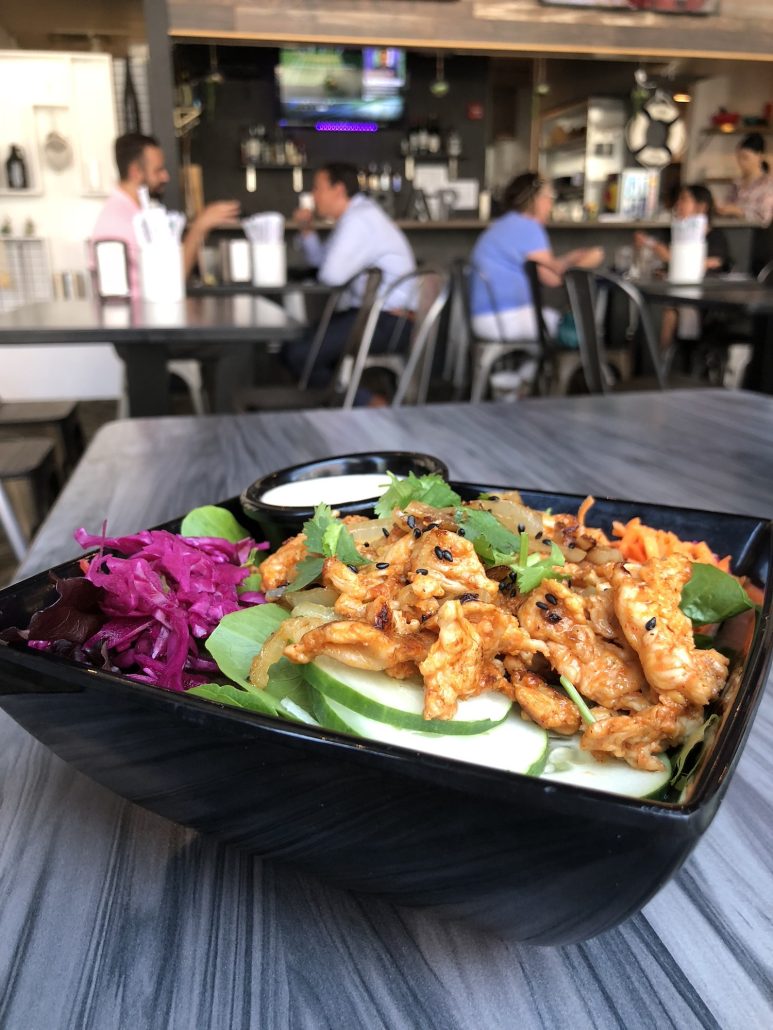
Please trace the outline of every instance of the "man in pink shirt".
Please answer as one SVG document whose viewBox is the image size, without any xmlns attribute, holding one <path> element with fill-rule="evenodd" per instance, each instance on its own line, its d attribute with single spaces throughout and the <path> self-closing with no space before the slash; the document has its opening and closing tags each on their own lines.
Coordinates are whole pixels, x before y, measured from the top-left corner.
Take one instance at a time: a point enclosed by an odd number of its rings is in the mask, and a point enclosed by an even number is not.
<svg viewBox="0 0 773 1030">
<path fill-rule="evenodd" d="M 153 137 L 136 133 L 129 133 L 118 138 L 115 143 L 115 156 L 120 181 L 100 212 L 91 237 L 92 242 L 109 239 L 123 241 L 127 249 L 129 284 L 132 297 L 139 297 L 138 244 L 133 225 L 133 217 L 140 209 L 138 189 L 145 186 L 151 197 L 160 200 L 169 177 L 165 164 L 163 152 Z M 189 225 L 183 243 L 183 258 L 184 274 L 186 279 L 196 263 L 198 252 L 211 229 L 222 224 L 233 223 L 239 214 L 239 204 L 235 201 L 222 201 L 207 205 Z"/>
</svg>

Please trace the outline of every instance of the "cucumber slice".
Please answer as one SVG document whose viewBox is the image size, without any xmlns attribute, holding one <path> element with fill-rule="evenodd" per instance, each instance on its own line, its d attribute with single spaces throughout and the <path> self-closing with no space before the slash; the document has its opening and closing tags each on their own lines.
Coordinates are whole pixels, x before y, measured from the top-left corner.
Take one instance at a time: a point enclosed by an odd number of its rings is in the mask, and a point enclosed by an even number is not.
<svg viewBox="0 0 773 1030">
<path fill-rule="evenodd" d="M 635 769 L 621 760 L 612 758 L 604 763 L 596 761 L 590 753 L 581 749 L 577 737 L 552 742 L 542 778 L 561 783 L 566 783 L 638 798 L 649 798 L 658 796 L 668 784 L 672 775 L 671 763 L 666 755 L 659 755 L 665 767 L 662 771 L 653 772 Z"/>
<path fill-rule="evenodd" d="M 538 776 L 544 766 L 548 748 L 548 736 L 544 730 L 512 713 L 501 722 L 485 732 L 463 735 L 417 732 L 374 720 L 352 711 L 331 698 L 315 690 L 314 713 L 320 723 L 330 729 L 351 733 L 374 740 L 501 770 Z"/>
<path fill-rule="evenodd" d="M 490 692 L 459 703 L 456 715 L 450 720 L 427 720 L 423 719 L 424 692 L 422 687 L 412 682 L 392 679 L 383 673 L 355 669 L 327 657 L 320 657 L 305 667 L 307 681 L 326 697 L 365 717 L 397 727 L 428 733 L 437 733 L 445 736 L 483 733 L 498 725 L 507 715 L 513 704 L 502 693 Z"/>
</svg>

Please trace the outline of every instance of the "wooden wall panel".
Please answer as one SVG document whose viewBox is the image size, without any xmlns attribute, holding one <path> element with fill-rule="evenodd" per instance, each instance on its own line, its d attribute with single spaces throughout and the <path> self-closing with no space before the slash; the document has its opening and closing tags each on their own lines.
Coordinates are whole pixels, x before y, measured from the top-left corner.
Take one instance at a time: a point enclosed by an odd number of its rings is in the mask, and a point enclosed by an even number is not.
<svg viewBox="0 0 773 1030">
<path fill-rule="evenodd" d="M 168 0 L 172 34 L 185 38 L 212 37 L 274 41 L 368 42 L 373 41 L 428 47 L 446 46 L 496 51 L 651 55 L 677 54 L 773 60 L 773 4 L 768 0 L 723 0 L 723 12 L 719 16 L 698 18 L 678 17 L 619 11 L 589 11 L 544 7 L 535 0 L 457 0 L 453 2 L 394 0 L 210 0 L 206 3 L 187 0 Z"/>
</svg>

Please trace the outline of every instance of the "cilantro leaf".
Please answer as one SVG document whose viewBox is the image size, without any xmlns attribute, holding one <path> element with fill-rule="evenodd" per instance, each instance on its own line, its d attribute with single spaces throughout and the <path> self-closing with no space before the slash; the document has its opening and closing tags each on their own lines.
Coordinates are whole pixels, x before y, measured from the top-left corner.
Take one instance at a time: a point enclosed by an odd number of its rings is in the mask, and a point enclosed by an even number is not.
<svg viewBox="0 0 773 1030">
<path fill-rule="evenodd" d="M 306 537 L 306 548 L 310 555 L 317 555 L 323 557 L 334 557 L 349 565 L 360 566 L 370 562 L 358 552 L 353 538 L 344 523 L 334 515 L 330 507 L 324 503 L 316 506 L 313 518 L 304 523 L 303 530 Z M 313 559 L 314 565 L 308 558 L 298 564 L 298 574 L 292 583 L 294 590 L 312 581 L 320 574 L 322 566 L 321 559 Z M 313 576 L 299 583 L 298 575 Z"/>
<path fill-rule="evenodd" d="M 541 559 L 537 554 L 530 554 L 523 565 L 513 565 L 517 575 L 516 580 L 519 592 L 524 594 L 530 592 L 542 583 L 544 579 L 559 579 L 566 578 L 565 574 L 557 573 L 554 568 L 564 565 L 564 555 L 555 543 L 551 542 L 551 554 Z"/>
<path fill-rule="evenodd" d="M 376 516 L 386 519 L 396 507 L 403 509 L 412 501 L 418 501 L 429 506 L 437 508 L 449 507 L 461 504 L 461 497 L 436 473 L 417 477 L 412 471 L 406 478 L 400 479 L 389 471 L 390 486 L 381 497 L 375 507 Z"/>
<path fill-rule="evenodd" d="M 455 510 L 455 522 L 464 528 L 466 537 L 472 542 L 477 554 L 488 564 L 510 564 L 506 561 L 495 561 L 495 556 L 512 555 L 518 552 L 520 542 L 518 536 L 509 530 L 489 511 L 469 508 Z"/>
<path fill-rule="evenodd" d="M 296 574 L 288 587 L 294 591 L 298 590 L 320 579 L 324 562 L 324 558 L 320 556 L 308 556 L 296 565 Z"/>
<path fill-rule="evenodd" d="M 487 511 L 467 508 L 456 510 L 455 521 L 464 528 L 466 537 L 472 542 L 476 552 L 487 566 L 506 565 L 516 572 L 516 582 L 519 593 L 528 593 L 537 587 L 545 578 L 566 578 L 554 569 L 564 565 L 564 555 L 552 540 L 550 554 L 542 556 L 528 552 L 528 533 L 514 534 L 499 522 L 494 515 Z"/>
<path fill-rule="evenodd" d="M 324 534 L 329 527 L 336 524 L 337 520 L 329 506 L 325 502 L 316 506 L 313 517 L 304 523 L 303 529 L 306 539 L 306 548 L 309 553 L 318 554 L 324 554 L 323 545 Z"/>
</svg>

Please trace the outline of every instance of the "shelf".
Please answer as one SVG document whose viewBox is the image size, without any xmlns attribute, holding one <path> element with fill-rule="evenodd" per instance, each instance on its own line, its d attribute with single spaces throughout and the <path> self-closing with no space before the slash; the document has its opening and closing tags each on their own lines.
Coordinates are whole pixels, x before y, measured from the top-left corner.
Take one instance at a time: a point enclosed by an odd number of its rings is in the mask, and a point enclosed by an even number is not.
<svg viewBox="0 0 773 1030">
<path fill-rule="evenodd" d="M 555 144 L 541 148 L 541 153 L 547 156 L 554 154 L 561 154 L 575 152 L 585 152 L 587 145 L 587 138 L 569 140 L 559 144 Z"/>
<path fill-rule="evenodd" d="M 275 164 L 266 164 L 242 165 L 243 170 L 252 169 L 256 171 L 276 171 L 291 172 L 296 168 L 302 169 L 302 171 L 307 169 L 308 165 L 295 165 L 288 163 L 283 165 Z"/>
<path fill-rule="evenodd" d="M 766 125 L 764 126 L 745 126 L 728 130 L 724 130 L 717 127 L 704 128 L 700 130 L 702 135 L 724 137 L 741 136 L 745 136 L 756 132 L 765 136 L 773 136 L 773 127 Z"/>
</svg>

